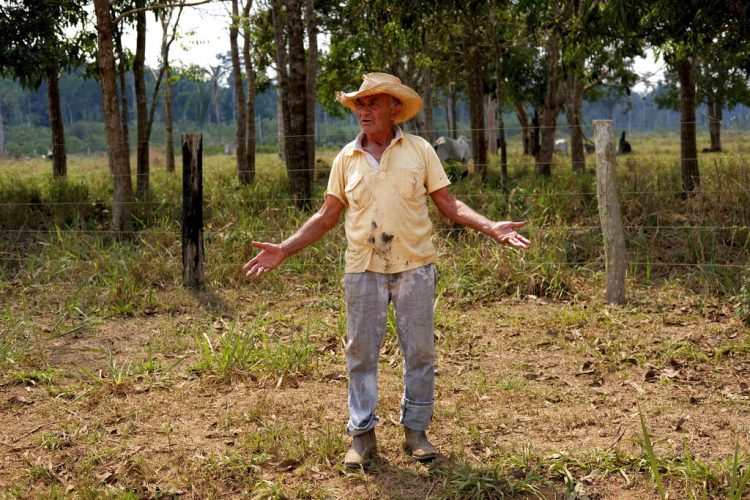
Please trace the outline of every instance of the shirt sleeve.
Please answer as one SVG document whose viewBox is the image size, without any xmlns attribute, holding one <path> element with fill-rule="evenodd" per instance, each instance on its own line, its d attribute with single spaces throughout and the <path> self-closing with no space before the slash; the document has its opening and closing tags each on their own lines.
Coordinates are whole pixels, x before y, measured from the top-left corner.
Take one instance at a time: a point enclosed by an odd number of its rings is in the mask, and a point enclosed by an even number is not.
<svg viewBox="0 0 750 500">
<path fill-rule="evenodd" d="M 447 176 L 440 160 L 432 146 L 427 141 L 423 142 L 427 146 L 423 148 L 423 154 L 425 165 L 425 186 L 428 193 L 431 193 L 447 186 L 451 184 L 451 183 Z"/>
<path fill-rule="evenodd" d="M 326 195 L 330 194 L 338 199 L 346 206 L 348 206 L 347 199 L 345 195 L 345 189 L 346 183 L 343 164 L 343 154 L 340 152 L 334 159 L 329 177 L 326 193 Z"/>
</svg>

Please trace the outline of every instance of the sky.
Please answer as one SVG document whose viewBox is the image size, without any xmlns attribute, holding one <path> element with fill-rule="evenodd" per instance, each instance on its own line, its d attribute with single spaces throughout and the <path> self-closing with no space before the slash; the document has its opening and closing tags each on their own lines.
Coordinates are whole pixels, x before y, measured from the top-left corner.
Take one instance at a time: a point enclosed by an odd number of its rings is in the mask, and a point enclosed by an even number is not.
<svg viewBox="0 0 750 500">
<path fill-rule="evenodd" d="M 183 9 L 180 19 L 178 32 L 182 34 L 173 43 L 170 49 L 170 59 L 174 65 L 176 61 L 183 64 L 198 64 L 205 67 L 219 63 L 215 55 L 230 51 L 229 43 L 228 28 L 230 20 L 230 4 L 222 2 L 213 2 L 208 4 Z M 146 56 L 146 63 L 153 68 L 158 67 L 160 57 L 162 30 L 160 22 L 156 21 L 153 15 L 149 15 L 147 19 Z M 136 41 L 135 32 L 132 28 L 125 38 L 123 43 L 135 53 Z"/>
<path fill-rule="evenodd" d="M 198 64 L 205 67 L 218 64 L 216 55 L 230 51 L 228 32 L 230 17 L 230 4 L 226 2 L 214 2 L 184 9 L 180 19 L 180 32 L 182 36 L 171 45 L 170 58 L 173 64 Z M 147 20 L 148 25 L 147 42 L 147 64 L 155 69 L 159 64 L 162 31 L 160 23 L 150 14 Z M 636 59 L 634 67 L 639 76 L 652 75 L 647 79 L 653 84 L 663 77 L 664 63 L 655 57 L 652 51 L 648 51 L 645 58 Z M 132 31 L 123 41 L 134 53 L 135 49 L 135 35 Z M 633 89 L 638 92 L 643 92 L 648 86 L 640 82 Z"/>
</svg>

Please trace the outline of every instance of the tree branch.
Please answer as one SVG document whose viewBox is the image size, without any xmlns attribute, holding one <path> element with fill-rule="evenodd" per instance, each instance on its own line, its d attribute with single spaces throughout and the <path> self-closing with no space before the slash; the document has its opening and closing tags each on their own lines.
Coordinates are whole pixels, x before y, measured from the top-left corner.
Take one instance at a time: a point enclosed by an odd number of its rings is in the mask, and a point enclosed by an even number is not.
<svg viewBox="0 0 750 500">
<path fill-rule="evenodd" d="M 156 4 L 144 7 L 129 10 L 122 13 L 113 19 L 113 25 L 117 25 L 125 18 L 137 13 L 149 11 L 160 10 L 167 8 L 176 8 L 193 7 L 210 3 L 213 3 L 217 0 L 198 0 L 191 3 L 181 2 L 169 4 Z"/>
</svg>

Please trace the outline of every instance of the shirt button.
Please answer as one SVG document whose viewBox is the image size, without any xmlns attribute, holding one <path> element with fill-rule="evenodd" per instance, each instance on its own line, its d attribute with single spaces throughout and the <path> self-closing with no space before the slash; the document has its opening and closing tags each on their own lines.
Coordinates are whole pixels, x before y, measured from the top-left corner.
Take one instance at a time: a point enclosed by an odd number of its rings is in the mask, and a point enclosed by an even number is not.
<svg viewBox="0 0 750 500">
<path fill-rule="evenodd" d="M 378 179 L 381 180 L 385 180 L 386 176 L 387 175 L 383 172 L 379 172 L 377 175 Z"/>
</svg>

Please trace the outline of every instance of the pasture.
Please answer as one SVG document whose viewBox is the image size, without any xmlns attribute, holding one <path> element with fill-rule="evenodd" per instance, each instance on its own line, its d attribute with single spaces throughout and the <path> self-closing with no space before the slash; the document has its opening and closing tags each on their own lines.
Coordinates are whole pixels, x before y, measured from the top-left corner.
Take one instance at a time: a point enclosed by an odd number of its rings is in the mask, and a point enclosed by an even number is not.
<svg viewBox="0 0 750 500">
<path fill-rule="evenodd" d="M 400 448 L 401 362 L 391 317 L 380 364 L 379 459 L 369 471 L 344 471 L 346 407 L 345 326 L 342 285 L 345 242 L 342 226 L 262 280 L 245 280 L 240 267 L 252 256 L 251 240 L 280 241 L 307 217 L 289 205 L 284 170 L 275 153 L 258 155 L 258 183 L 246 188 L 237 183 L 233 157 L 214 155 L 204 157 L 205 232 L 207 288 L 199 292 L 183 289 L 180 245 L 181 175 L 165 173 L 159 152 L 152 151 L 151 195 L 135 204 L 133 231 L 124 241 L 114 241 L 106 231 L 112 184 L 105 156 L 70 158 L 67 182 L 52 181 L 48 161 L 0 159 L 0 496 L 4 498 L 229 498 L 490 498 L 525 495 L 544 498 L 657 498 L 662 487 L 670 498 L 740 498 L 750 472 L 750 268 L 750 172 L 747 133 L 726 132 L 724 154 L 700 154 L 702 193 L 684 200 L 680 195 L 678 134 L 628 135 L 634 153 L 617 159 L 628 256 L 627 302 L 619 307 L 605 304 L 602 245 L 591 154 L 584 176 L 570 173 L 569 158 L 557 155 L 551 179 L 536 179 L 532 160 L 513 148 L 509 157 L 510 193 L 500 191 L 499 158 L 491 156 L 490 182 L 484 187 L 470 176 L 451 187 L 458 196 L 491 218 L 525 220 L 533 246 L 524 253 L 498 246 L 477 234 L 454 227 L 433 213 L 440 260 L 436 321 L 438 360 L 436 412 L 430 433 L 443 455 L 428 466 L 407 460 Z M 336 151 L 318 151 L 317 198 L 323 197 L 326 170 Z"/>
</svg>

